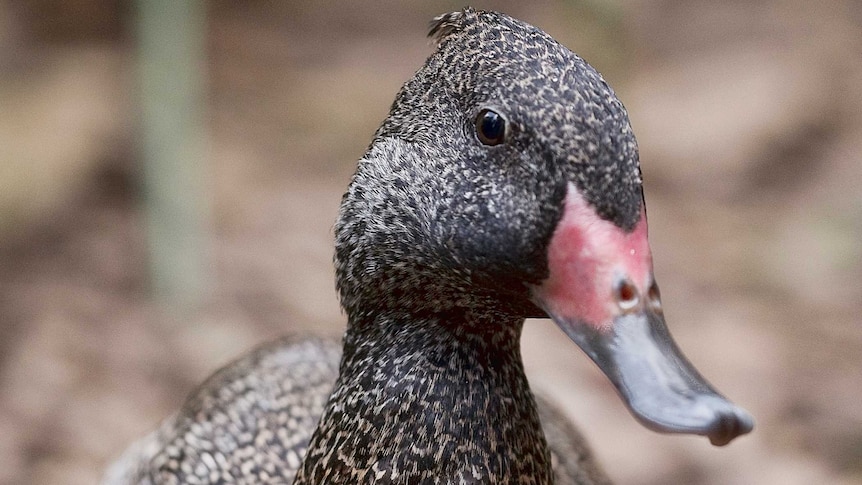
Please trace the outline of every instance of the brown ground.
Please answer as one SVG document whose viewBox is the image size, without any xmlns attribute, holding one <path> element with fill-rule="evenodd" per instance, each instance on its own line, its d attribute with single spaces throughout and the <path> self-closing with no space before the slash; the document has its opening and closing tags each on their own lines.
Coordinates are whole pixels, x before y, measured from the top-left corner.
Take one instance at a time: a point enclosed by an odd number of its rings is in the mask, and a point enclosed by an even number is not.
<svg viewBox="0 0 862 485">
<path fill-rule="evenodd" d="M 185 314 L 165 311 L 147 297 L 146 254 L 134 149 L 132 51 L 121 1 L 64 2 L 9 2 L 0 6 L 0 386 L 0 483 L 68 484 L 93 483 L 108 460 L 178 406 L 186 393 L 213 369 L 258 342 L 292 330 L 338 335 L 343 324 L 332 285 L 330 226 L 349 175 L 398 88 L 431 52 L 422 32 L 432 15 L 459 7 L 447 1 L 410 9 L 393 0 L 368 4 L 266 7 L 263 1 L 241 9 L 216 1 L 210 8 L 209 164 L 212 236 L 209 255 L 212 295 L 201 310 Z M 534 386 L 552 390 L 589 437 L 610 474 L 621 483 L 759 484 L 862 483 L 862 154 L 862 8 L 854 0 L 735 2 L 642 0 L 624 5 L 598 1 L 476 4 L 510 13 L 544 28 L 603 71 L 629 109 L 641 145 L 655 261 L 669 323 L 683 349 L 713 383 L 758 418 L 755 432 L 723 449 L 713 448 L 702 438 L 657 435 L 638 426 L 588 360 L 544 320 L 530 323 L 524 352 Z"/>
</svg>

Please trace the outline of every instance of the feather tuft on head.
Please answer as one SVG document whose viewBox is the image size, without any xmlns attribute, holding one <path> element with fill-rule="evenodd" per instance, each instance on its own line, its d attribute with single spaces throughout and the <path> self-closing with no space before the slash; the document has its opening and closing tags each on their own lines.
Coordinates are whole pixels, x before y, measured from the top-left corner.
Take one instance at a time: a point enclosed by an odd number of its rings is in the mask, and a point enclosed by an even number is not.
<svg viewBox="0 0 862 485">
<path fill-rule="evenodd" d="M 433 40 L 435 46 L 439 46 L 442 41 L 453 32 L 458 30 L 462 27 L 464 19 L 469 15 L 476 12 L 471 8 L 467 7 L 460 11 L 452 12 L 440 15 L 434 18 L 430 23 L 428 37 Z"/>
</svg>

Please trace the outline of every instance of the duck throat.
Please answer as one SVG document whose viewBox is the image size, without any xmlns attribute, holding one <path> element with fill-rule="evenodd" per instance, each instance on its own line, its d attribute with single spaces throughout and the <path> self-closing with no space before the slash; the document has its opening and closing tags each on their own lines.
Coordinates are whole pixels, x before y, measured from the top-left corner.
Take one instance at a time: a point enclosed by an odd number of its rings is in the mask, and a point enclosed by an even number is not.
<svg viewBox="0 0 862 485">
<path fill-rule="evenodd" d="M 552 483 L 550 457 L 533 398 L 524 374 L 520 351 L 521 319 L 465 322 L 436 316 L 421 320 L 380 317 L 366 323 L 352 322 L 346 335 L 340 375 L 318 427 L 313 436 L 295 484 L 378 483 Z"/>
</svg>

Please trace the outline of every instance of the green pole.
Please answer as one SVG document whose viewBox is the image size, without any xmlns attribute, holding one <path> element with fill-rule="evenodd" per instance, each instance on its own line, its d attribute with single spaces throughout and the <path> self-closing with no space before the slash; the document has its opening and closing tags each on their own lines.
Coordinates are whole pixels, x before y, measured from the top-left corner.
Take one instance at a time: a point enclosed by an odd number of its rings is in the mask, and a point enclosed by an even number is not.
<svg viewBox="0 0 862 485">
<path fill-rule="evenodd" d="M 151 277 L 154 296 L 172 311 L 183 313 L 193 309 L 200 304 L 207 290 L 205 261 L 208 208 L 203 190 L 204 133 L 203 124 L 203 89 L 205 54 L 205 10 L 203 0 L 138 0 L 139 81 L 141 109 L 140 115 L 141 145 L 144 167 L 147 224 Z"/>
</svg>

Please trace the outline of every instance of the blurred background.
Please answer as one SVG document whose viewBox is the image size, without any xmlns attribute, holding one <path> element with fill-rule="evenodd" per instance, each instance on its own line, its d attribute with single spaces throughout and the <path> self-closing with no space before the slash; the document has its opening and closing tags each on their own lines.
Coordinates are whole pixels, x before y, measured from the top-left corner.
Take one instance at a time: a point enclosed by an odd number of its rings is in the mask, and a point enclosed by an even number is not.
<svg viewBox="0 0 862 485">
<path fill-rule="evenodd" d="M 0 484 L 94 484 L 106 463 L 176 408 L 203 377 L 257 343 L 291 331 L 339 336 L 344 324 L 333 287 L 331 230 L 341 196 L 355 165 L 398 90 L 433 50 L 425 35 L 431 17 L 464 6 L 455 2 L 204 2 L 184 40 L 199 48 L 198 62 L 169 74 L 201 81 L 189 105 L 193 139 L 200 142 L 186 160 L 166 160 L 155 177 L 146 161 L 148 112 L 141 87 L 147 85 L 140 9 L 121 0 L 10 0 L 0 3 Z M 721 449 L 702 438 L 658 435 L 639 426 L 592 364 L 547 321 L 528 321 L 523 354 L 534 387 L 551 393 L 585 432 L 610 475 L 621 484 L 759 484 L 862 483 L 862 82 L 862 4 L 854 0 L 801 1 L 547 0 L 532 2 L 472 2 L 475 7 L 500 10 L 538 26 L 587 59 L 604 74 L 628 108 L 640 143 L 655 263 L 669 324 L 684 352 L 719 389 L 756 415 L 756 431 Z M 180 193 L 192 207 L 187 225 L 154 239 L 152 195 L 160 177 L 182 181 Z M 175 249 L 186 256 L 160 267 L 153 261 Z M 158 281 L 189 278 L 173 288 Z M 182 244 L 186 232 L 200 236 Z"/>
</svg>

